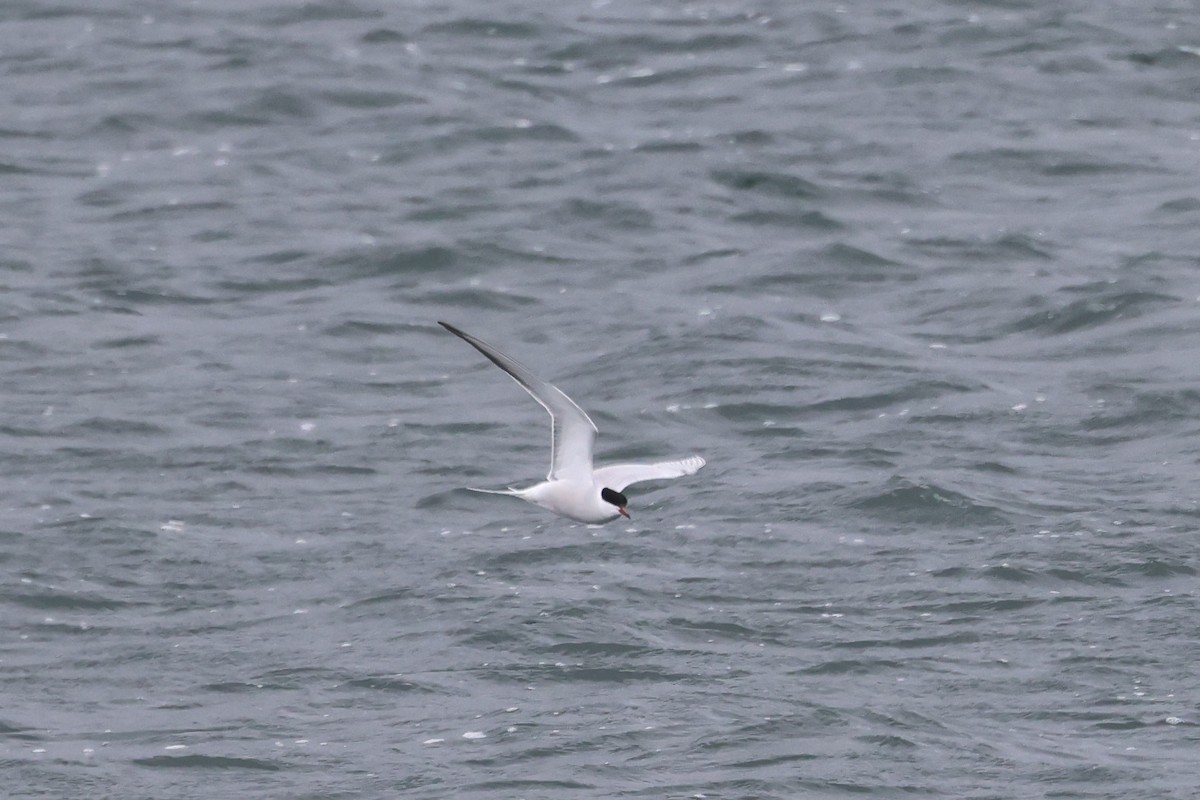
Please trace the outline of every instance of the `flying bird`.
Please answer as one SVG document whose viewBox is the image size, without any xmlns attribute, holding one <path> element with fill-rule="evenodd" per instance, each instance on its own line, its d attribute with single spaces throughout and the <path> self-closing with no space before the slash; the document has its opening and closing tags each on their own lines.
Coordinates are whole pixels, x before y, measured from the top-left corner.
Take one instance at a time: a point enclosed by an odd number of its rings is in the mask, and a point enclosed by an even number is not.
<svg viewBox="0 0 1200 800">
<path fill-rule="evenodd" d="M 464 340 L 510 376 L 536 400 L 551 415 L 551 462 L 547 480 L 523 489 L 492 490 L 468 488 L 472 491 L 517 497 L 579 522 L 594 524 L 604 523 L 622 516 L 629 518 L 628 499 L 622 492 L 630 485 L 646 481 L 672 479 L 695 473 L 707 463 L 704 458 L 694 455 L 677 460 L 648 464 L 620 464 L 597 468 L 593 468 L 593 444 L 598 429 L 585 412 L 562 391 L 537 376 L 524 365 L 485 342 L 445 322 L 438 322 L 442 327 Z"/>
</svg>

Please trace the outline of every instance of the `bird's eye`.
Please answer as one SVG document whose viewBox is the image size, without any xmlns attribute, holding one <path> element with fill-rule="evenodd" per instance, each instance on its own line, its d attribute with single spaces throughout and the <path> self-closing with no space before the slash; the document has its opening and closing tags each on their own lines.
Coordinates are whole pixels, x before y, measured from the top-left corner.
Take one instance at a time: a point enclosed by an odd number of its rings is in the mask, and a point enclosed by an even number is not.
<svg viewBox="0 0 1200 800">
<path fill-rule="evenodd" d="M 620 508 L 628 505 L 628 500 L 624 495 L 609 488 L 603 488 L 601 492 L 601 496 L 603 500 L 611 504 Z"/>
</svg>

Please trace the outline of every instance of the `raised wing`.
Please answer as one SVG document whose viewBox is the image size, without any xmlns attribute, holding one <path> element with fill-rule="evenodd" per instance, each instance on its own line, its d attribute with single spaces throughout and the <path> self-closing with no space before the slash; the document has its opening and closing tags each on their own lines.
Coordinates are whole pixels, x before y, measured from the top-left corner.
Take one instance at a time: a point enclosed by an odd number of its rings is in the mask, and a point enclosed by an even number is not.
<svg viewBox="0 0 1200 800">
<path fill-rule="evenodd" d="M 545 408 L 552 418 L 552 454 L 548 479 L 591 480 L 592 474 L 593 444 L 597 428 L 585 412 L 558 388 L 536 376 L 529 368 L 485 342 L 445 322 L 438 322 L 442 327 L 463 339 L 508 374 L 540 404 Z"/>
<path fill-rule="evenodd" d="M 623 464 L 607 466 L 594 470 L 593 477 L 596 485 L 621 492 L 629 485 L 646 481 L 671 479 L 694 474 L 707 463 L 701 456 L 691 456 L 680 460 L 650 464 Z"/>
</svg>

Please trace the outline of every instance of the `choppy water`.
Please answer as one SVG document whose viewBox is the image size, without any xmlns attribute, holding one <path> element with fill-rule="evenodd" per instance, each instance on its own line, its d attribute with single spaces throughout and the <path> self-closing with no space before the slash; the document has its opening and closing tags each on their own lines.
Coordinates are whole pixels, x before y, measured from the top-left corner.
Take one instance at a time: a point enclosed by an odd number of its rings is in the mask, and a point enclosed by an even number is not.
<svg viewBox="0 0 1200 800">
<path fill-rule="evenodd" d="M 537 798 L 1051 797 L 1192 799 L 1197 784 L 1200 393 L 1200 19 L 1192 2 L 567 3 L 13 2 L 0 10 L 0 368 L 0 578 L 0 764 L 8 797 Z M 465 494 L 458 486 L 533 481 L 546 470 L 545 415 L 498 371 L 433 323 L 448 318 L 533 364 L 593 412 L 603 458 L 704 454 L 711 464 L 695 478 L 632 490 L 633 525 L 575 526 L 515 501 Z"/>
</svg>

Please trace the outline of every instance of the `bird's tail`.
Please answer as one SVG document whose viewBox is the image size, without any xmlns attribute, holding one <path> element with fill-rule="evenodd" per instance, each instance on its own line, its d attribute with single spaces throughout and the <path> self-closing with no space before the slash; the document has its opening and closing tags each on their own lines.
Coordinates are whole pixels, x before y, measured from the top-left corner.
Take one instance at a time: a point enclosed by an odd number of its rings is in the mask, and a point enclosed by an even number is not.
<svg viewBox="0 0 1200 800">
<path fill-rule="evenodd" d="M 499 495 L 518 496 L 522 494 L 522 490 L 511 487 L 503 490 L 496 490 L 471 487 L 463 487 L 470 491 L 480 493 L 494 494 Z"/>
</svg>

